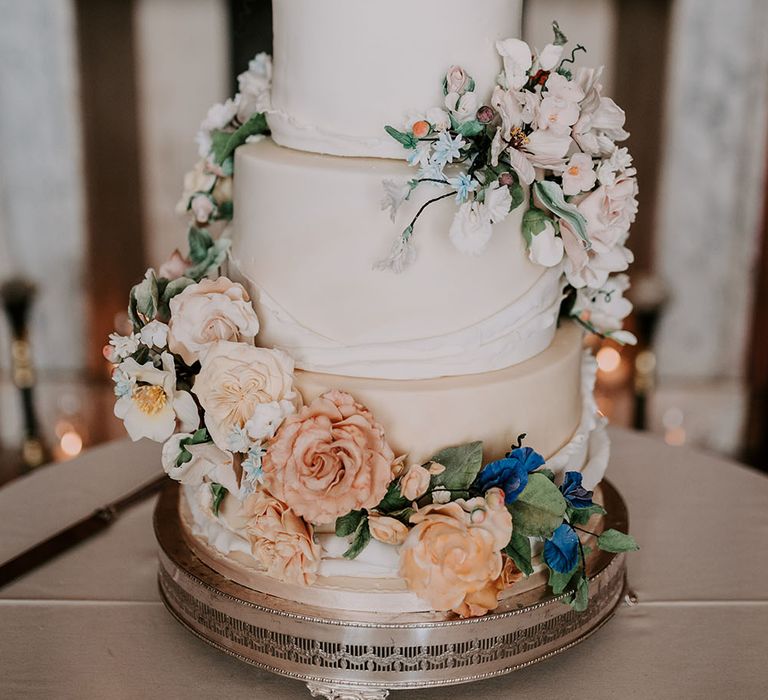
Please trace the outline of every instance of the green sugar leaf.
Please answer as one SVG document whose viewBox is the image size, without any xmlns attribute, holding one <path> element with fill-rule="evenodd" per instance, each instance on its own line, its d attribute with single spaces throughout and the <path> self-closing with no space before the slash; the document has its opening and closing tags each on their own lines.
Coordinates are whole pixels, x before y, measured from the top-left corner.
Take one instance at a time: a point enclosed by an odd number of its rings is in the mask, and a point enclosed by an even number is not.
<svg viewBox="0 0 768 700">
<path fill-rule="evenodd" d="M 410 502 L 401 495 L 400 488 L 400 480 L 398 479 L 390 483 L 384 497 L 378 505 L 376 509 L 381 513 L 388 514 L 399 511 L 410 506 Z"/>
<path fill-rule="evenodd" d="M 353 540 L 350 546 L 343 554 L 344 558 L 351 559 L 355 559 L 369 543 L 371 539 L 371 535 L 369 527 L 367 514 L 360 522 L 355 531 Z"/>
<path fill-rule="evenodd" d="M 335 528 L 335 534 L 339 537 L 345 537 L 354 533 L 365 516 L 365 512 L 361 510 L 354 510 L 349 513 L 336 519 Z"/>
<path fill-rule="evenodd" d="M 594 505 L 584 508 L 575 508 L 569 506 L 566 513 L 569 523 L 577 525 L 583 525 L 587 523 L 592 516 L 597 514 L 602 515 L 606 514 L 605 508 L 597 504 L 592 504 Z"/>
<path fill-rule="evenodd" d="M 461 123 L 457 123 L 456 132 L 462 136 L 470 138 L 479 135 L 486 128 L 483 124 L 476 120 L 469 120 Z"/>
<path fill-rule="evenodd" d="M 214 516 L 218 517 L 221 504 L 226 494 L 228 493 L 226 488 L 221 484 L 213 482 L 211 485 L 211 490 L 213 498 L 211 508 Z"/>
<path fill-rule="evenodd" d="M 581 563 L 580 560 L 569 572 L 563 573 L 559 573 L 549 568 L 549 576 L 548 583 L 554 595 L 559 595 L 564 592 L 573 578 L 580 570 Z"/>
<path fill-rule="evenodd" d="M 534 472 L 530 474 L 527 486 L 513 503 L 508 506 L 513 518 L 514 528 L 519 534 L 531 537 L 540 537 L 549 538 L 557 527 L 562 524 L 567 504 L 559 489 L 543 474 Z"/>
<path fill-rule="evenodd" d="M 513 561 L 519 570 L 528 577 L 533 573 L 531 561 L 531 549 L 530 540 L 516 531 L 513 531 L 512 536 L 510 541 L 504 549 L 504 551 Z"/>
<path fill-rule="evenodd" d="M 555 214 L 569 223 L 577 234 L 585 241 L 589 241 L 587 230 L 586 220 L 574 204 L 565 201 L 565 196 L 560 186 L 552 181 L 546 180 L 534 182 L 534 190 L 539 199 L 544 206 Z"/>
<path fill-rule="evenodd" d="M 583 612 L 587 609 L 589 601 L 589 586 L 588 579 L 582 574 L 577 581 L 575 594 L 571 603 L 571 607 L 578 612 Z"/>
<path fill-rule="evenodd" d="M 385 126 L 385 131 L 407 149 L 415 149 L 418 144 L 418 139 L 412 135 L 398 130 L 391 126 Z"/>
<path fill-rule="evenodd" d="M 534 236 L 542 232 L 546 227 L 547 222 L 551 223 L 551 217 L 544 211 L 535 207 L 531 207 L 523 213 L 522 226 L 522 232 L 527 245 L 530 246 Z"/>
<path fill-rule="evenodd" d="M 474 481 L 482 466 L 482 440 L 447 448 L 439 452 L 432 457 L 431 461 L 442 465 L 446 468 L 442 473 L 432 476 L 430 489 L 443 488 L 451 491 L 455 497 L 457 492 L 468 492 L 470 486 Z"/>
<path fill-rule="evenodd" d="M 607 552 L 616 553 L 639 550 L 639 547 L 633 537 L 627 534 L 618 531 L 614 529 L 608 529 L 599 535 L 597 544 L 600 549 Z"/>
<path fill-rule="evenodd" d="M 246 142 L 246 139 L 251 136 L 268 133 L 269 129 L 267 123 L 266 118 L 264 113 L 256 113 L 233 132 L 219 131 L 215 131 L 211 132 L 212 146 L 211 152 L 214 160 L 217 164 L 221 164 L 234 153 L 235 149 Z"/>
</svg>

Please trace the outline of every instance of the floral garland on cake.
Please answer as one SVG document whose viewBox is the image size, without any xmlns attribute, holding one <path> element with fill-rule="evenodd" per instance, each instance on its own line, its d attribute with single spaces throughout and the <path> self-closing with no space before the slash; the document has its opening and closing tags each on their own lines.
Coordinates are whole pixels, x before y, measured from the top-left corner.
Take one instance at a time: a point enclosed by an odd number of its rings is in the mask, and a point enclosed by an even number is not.
<svg viewBox="0 0 768 700">
<path fill-rule="evenodd" d="M 531 261 L 544 267 L 562 266 L 568 289 L 564 310 L 588 330 L 621 343 L 635 343 L 634 335 L 622 329 L 622 322 L 633 306 L 622 296 L 630 284 L 623 272 L 634 258 L 625 244 L 637 211 L 637 180 L 628 149 L 615 145 L 630 136 L 624 129 L 625 114 L 609 97 L 602 96 L 601 69 L 574 68 L 576 54 L 586 50 L 580 44 L 565 56 L 566 37 L 554 22 L 554 42 L 535 53 L 521 39 L 506 39 L 495 44 L 504 66 L 491 95 L 477 95 L 475 81 L 459 66 L 451 66 L 443 81 L 444 104 L 410 116 L 401 130 L 388 125 L 385 130 L 408 151 L 408 164 L 419 169 L 415 177 L 407 181 L 385 180 L 382 209 L 389 210 L 393 223 L 401 206 L 420 187 L 448 189 L 424 203 L 396 239 L 390 254 L 378 267 L 400 272 L 416 259 L 416 223 L 428 206 L 450 197 L 459 206 L 448 233 L 458 251 L 475 255 L 482 254 L 493 235 L 494 226 L 504 221 L 515 208 L 529 204 L 522 216 L 522 231 Z"/>
<path fill-rule="evenodd" d="M 578 533 L 592 534 L 598 548 L 612 553 L 637 549 L 632 537 L 614 530 L 592 533 L 586 526 L 605 512 L 582 485 L 580 472 L 570 471 L 558 482 L 542 456 L 519 440 L 503 458 L 485 463 L 481 441 L 445 448 L 424 463 L 410 463 L 405 455 L 396 455 L 388 443 L 385 428 L 349 393 L 331 390 L 306 404 L 294 384 L 294 362 L 287 352 L 255 345 L 260 323 L 244 287 L 219 274 L 229 242 L 215 227 L 232 219 L 233 154 L 237 146 L 267 134 L 265 113 L 269 105 L 270 60 L 260 53 L 239 78 L 240 92 L 232 99 L 211 108 L 197 136 L 201 159 L 186 179 L 179 208 L 190 215 L 188 254 L 175 253 L 156 271 L 151 268 L 130 293 L 129 315 L 133 328 L 129 335 L 112 334 L 103 354 L 114 365 L 115 411 L 133 440 L 146 438 L 163 443 L 161 464 L 171 478 L 202 492 L 209 517 L 239 524 L 238 533 L 248 541 L 253 556 L 271 577 L 308 586 L 316 580 L 322 553 L 315 537 L 315 526 L 332 524 L 337 536 L 349 540 L 344 557 L 354 560 L 372 539 L 400 547 L 400 573 L 409 588 L 437 611 L 451 611 L 463 617 L 481 615 L 497 607 L 500 593 L 534 571 L 531 541 L 543 541 L 542 559 L 552 591 L 581 612 L 588 606 L 587 548 Z M 495 208 L 496 198 L 514 197 L 512 185 L 477 187 L 465 187 L 482 206 Z M 455 87 L 461 76 L 452 70 L 446 85 Z M 531 236 L 546 235 L 544 227 Z"/>
</svg>

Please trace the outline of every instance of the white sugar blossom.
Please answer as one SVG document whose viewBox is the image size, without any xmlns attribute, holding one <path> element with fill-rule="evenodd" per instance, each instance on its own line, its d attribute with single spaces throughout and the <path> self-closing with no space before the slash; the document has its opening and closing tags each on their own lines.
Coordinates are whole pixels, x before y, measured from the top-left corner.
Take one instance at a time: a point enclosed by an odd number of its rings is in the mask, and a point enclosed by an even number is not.
<svg viewBox="0 0 768 700">
<path fill-rule="evenodd" d="M 504 73 L 508 89 L 513 90 L 519 90 L 528 82 L 528 72 L 532 65 L 532 54 L 528 44 L 518 39 L 511 38 L 503 40 L 496 41 L 496 50 L 503 59 Z"/>
<path fill-rule="evenodd" d="M 559 264 L 562 260 L 564 252 L 564 246 L 562 238 L 556 236 L 554 226 L 551 221 L 547 220 L 544 229 L 532 237 L 529 247 L 529 259 L 536 264 L 546 267 L 553 267 Z"/>
<path fill-rule="evenodd" d="M 388 256 L 374 265 L 374 269 L 382 271 L 391 271 L 399 274 L 409 267 L 416 260 L 416 250 L 413 242 L 412 229 L 410 225 L 403 234 L 396 239 Z"/>
<path fill-rule="evenodd" d="M 296 408 L 294 402 L 283 400 L 281 401 L 273 401 L 269 403 L 258 404 L 251 418 L 245 423 L 245 429 L 249 437 L 254 441 L 259 441 L 273 437 L 278 428 L 285 418 L 295 412 Z"/>
<path fill-rule="evenodd" d="M 194 196 L 199 193 L 207 193 L 211 191 L 216 183 L 216 174 L 210 171 L 209 163 L 204 156 L 197 162 L 193 168 L 185 174 L 183 182 L 183 192 L 181 197 L 176 206 L 177 213 L 184 214 L 190 206 L 191 201 Z M 206 150 L 206 155 L 210 149 Z"/>
<path fill-rule="evenodd" d="M 597 177 L 594 169 L 592 157 L 590 155 L 582 153 L 577 153 L 572 155 L 564 170 L 562 177 L 563 185 L 562 187 L 564 194 L 570 196 L 589 191 L 594 187 Z"/>
<path fill-rule="evenodd" d="M 495 224 L 504 221 L 509 214 L 512 202 L 512 198 L 509 188 L 501 185 L 496 181 L 485 190 L 485 197 L 484 202 L 485 212 L 490 221 Z"/>
<path fill-rule="evenodd" d="M 576 83 L 567 80 L 562 76 L 553 72 L 548 79 L 546 85 L 547 89 L 539 106 L 538 125 L 539 129 L 548 129 L 561 136 L 570 135 L 571 126 L 577 122 L 580 112 L 578 101 L 583 97 L 583 93 Z"/>
<path fill-rule="evenodd" d="M 138 350 L 139 342 L 139 338 L 135 333 L 125 336 L 115 333 L 109 334 L 109 344 L 105 350 L 105 356 L 108 361 L 116 364 Z"/>
<path fill-rule="evenodd" d="M 227 437 L 225 443 L 225 448 L 231 452 L 240 453 L 247 453 L 252 443 L 245 428 L 238 425 L 235 425 L 230 433 Z"/>
<path fill-rule="evenodd" d="M 222 103 L 215 104 L 210 107 L 205 118 L 201 124 L 195 140 L 199 148 L 198 152 L 202 158 L 206 158 L 210 152 L 212 143 L 211 136 L 212 131 L 222 129 L 229 125 L 238 113 L 240 101 L 239 95 L 233 99 L 229 99 Z"/>
<path fill-rule="evenodd" d="M 597 330 L 604 333 L 611 332 L 621 328 L 623 320 L 631 313 L 633 307 L 630 301 L 623 296 L 630 286 L 629 277 L 625 274 L 617 274 L 609 277 L 605 284 L 599 289 L 583 288 L 579 290 L 573 310 L 573 314 L 588 320 Z"/>
<path fill-rule="evenodd" d="M 609 157 L 615 147 L 615 142 L 625 140 L 630 135 L 624 130 L 625 114 L 612 100 L 601 95 L 602 87 L 600 80 L 602 68 L 596 70 L 580 68 L 576 74 L 575 81 L 584 93 L 584 97 L 580 104 L 581 115 L 573 127 L 573 136 L 582 151 L 597 156 Z"/>
<path fill-rule="evenodd" d="M 182 441 L 192 439 L 192 433 L 176 433 L 163 445 L 161 460 L 164 471 L 173 479 L 183 484 L 193 486 L 199 486 L 206 482 L 222 484 L 230 493 L 237 493 L 239 489 L 237 475 L 234 468 L 233 454 L 220 449 L 210 442 L 195 444 L 187 444 L 182 448 Z M 190 458 L 179 464 L 179 458 L 182 453 L 182 449 L 189 453 Z"/>
<path fill-rule="evenodd" d="M 178 424 L 182 431 L 189 431 L 197 429 L 199 422 L 197 405 L 189 392 L 176 390 L 176 375 L 173 356 L 164 352 L 161 356 L 162 368 L 157 368 L 150 362 L 140 365 L 132 357 L 124 360 L 119 369 L 134 384 L 131 393 L 122 396 L 117 400 L 114 410 L 116 416 L 124 421 L 126 429 L 132 440 L 136 441 L 144 437 L 159 442 L 167 440 L 175 431 Z"/>
<path fill-rule="evenodd" d="M 394 222 L 398 211 L 403 202 L 409 198 L 412 188 L 409 182 L 401 182 L 391 179 L 386 179 L 382 182 L 385 194 L 381 201 L 381 209 L 390 211 L 390 219 Z"/>
<path fill-rule="evenodd" d="M 444 131 L 450 127 L 450 116 L 444 109 L 437 107 L 427 110 L 425 116 L 425 120 L 432 125 L 436 131 Z"/>
<path fill-rule="evenodd" d="M 213 214 L 214 210 L 214 205 L 209 195 L 200 194 L 193 197 L 190 203 L 190 207 L 195 219 L 199 223 L 204 224 L 208 222 Z"/>
<path fill-rule="evenodd" d="M 550 129 L 533 131 L 528 137 L 523 149 L 528 155 L 533 166 L 551 169 L 560 169 L 564 165 L 566 155 L 572 143 L 571 135 L 567 134 L 559 134 Z"/>
<path fill-rule="evenodd" d="M 141 342 L 148 347 L 165 348 L 167 344 L 168 332 L 168 325 L 158 320 L 153 320 L 142 328 L 140 332 Z"/>
<path fill-rule="evenodd" d="M 615 148 L 609 157 L 601 162 L 597 170 L 597 179 L 604 185 L 613 185 L 616 181 L 617 175 L 621 174 L 631 176 L 635 174 L 635 170 L 632 167 L 632 158 L 625 146 L 621 148 Z"/>
<path fill-rule="evenodd" d="M 462 204 L 455 216 L 449 230 L 449 237 L 456 248 L 461 252 L 473 255 L 481 254 L 489 242 L 493 232 L 491 219 L 486 206 L 478 202 L 474 201 Z"/>
<path fill-rule="evenodd" d="M 448 93 L 445 98 L 445 105 L 458 122 L 462 123 L 475 118 L 479 106 L 475 92 L 468 92 L 462 95 L 455 93 Z"/>
<path fill-rule="evenodd" d="M 249 119 L 253 114 L 266 111 L 270 106 L 270 88 L 272 73 L 271 57 L 267 54 L 262 52 L 249 62 L 248 70 L 238 75 L 238 89 L 241 97 L 238 112 L 238 119 L 243 123 Z"/>
<path fill-rule="evenodd" d="M 545 71 L 550 71 L 554 69 L 560 61 L 564 50 L 564 46 L 550 43 L 545 46 L 543 50 L 539 53 L 538 60 L 540 68 Z"/>
</svg>

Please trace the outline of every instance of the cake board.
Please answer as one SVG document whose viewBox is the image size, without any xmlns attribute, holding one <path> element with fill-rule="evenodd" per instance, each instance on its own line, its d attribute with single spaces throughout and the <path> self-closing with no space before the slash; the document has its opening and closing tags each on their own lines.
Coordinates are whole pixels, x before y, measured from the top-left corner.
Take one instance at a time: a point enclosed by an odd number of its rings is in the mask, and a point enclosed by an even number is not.
<svg viewBox="0 0 768 700">
<path fill-rule="evenodd" d="M 312 696 L 336 700 L 376 700 L 387 697 L 390 690 L 412 690 L 481 680 L 521 669 L 567 650 L 590 636 L 611 618 L 624 595 L 626 574 L 625 554 L 598 553 L 588 561 L 590 607 L 580 614 L 565 604 L 566 593 L 555 597 L 544 585 L 503 601 L 496 610 L 481 617 L 462 619 L 446 613 L 409 613 L 405 614 L 361 613 L 303 605 L 239 585 L 204 564 L 185 542 L 179 516 L 179 487 L 173 482 L 163 492 L 155 509 L 154 526 L 159 545 L 159 588 L 164 603 L 173 616 L 191 632 L 214 647 L 262 669 L 305 682 Z M 602 482 L 607 513 L 605 527 L 626 531 L 628 520 L 627 509 L 618 491 L 608 481 Z"/>
</svg>

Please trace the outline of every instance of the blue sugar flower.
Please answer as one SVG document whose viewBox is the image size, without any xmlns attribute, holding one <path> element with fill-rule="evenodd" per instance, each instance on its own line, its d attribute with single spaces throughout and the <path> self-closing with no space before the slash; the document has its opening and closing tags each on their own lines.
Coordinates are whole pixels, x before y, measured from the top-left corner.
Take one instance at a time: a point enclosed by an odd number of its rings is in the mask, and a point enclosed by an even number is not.
<svg viewBox="0 0 768 700">
<path fill-rule="evenodd" d="M 528 484 L 528 474 L 543 465 L 545 461 L 542 456 L 529 447 L 519 447 L 514 449 L 504 458 L 490 463 L 483 468 L 476 478 L 474 485 L 482 494 L 495 487 L 501 488 L 505 494 L 505 504 L 512 504 Z"/>
<path fill-rule="evenodd" d="M 593 492 L 585 489 L 582 485 L 582 474 L 574 471 L 569 471 L 565 473 L 564 481 L 560 487 L 561 492 L 570 505 L 574 508 L 586 508 L 593 505 L 592 497 Z"/>
<path fill-rule="evenodd" d="M 465 145 L 463 137 L 459 134 L 454 138 L 446 130 L 440 133 L 437 141 L 433 145 L 433 151 L 432 162 L 444 165 L 452 162 L 453 160 L 461 157 L 460 149 Z"/>
<path fill-rule="evenodd" d="M 469 193 L 475 190 L 478 183 L 465 173 L 461 172 L 457 177 L 448 179 L 449 185 L 456 189 L 456 196 L 455 201 L 460 204 L 467 200 Z"/>
<path fill-rule="evenodd" d="M 578 562 L 579 548 L 579 542 L 578 537 L 572 527 L 563 522 L 554 532 L 551 537 L 545 541 L 543 552 L 544 562 L 553 570 L 562 574 L 567 573 L 574 569 Z"/>
</svg>

